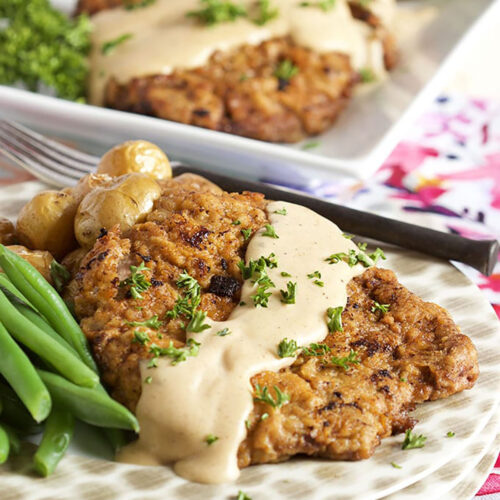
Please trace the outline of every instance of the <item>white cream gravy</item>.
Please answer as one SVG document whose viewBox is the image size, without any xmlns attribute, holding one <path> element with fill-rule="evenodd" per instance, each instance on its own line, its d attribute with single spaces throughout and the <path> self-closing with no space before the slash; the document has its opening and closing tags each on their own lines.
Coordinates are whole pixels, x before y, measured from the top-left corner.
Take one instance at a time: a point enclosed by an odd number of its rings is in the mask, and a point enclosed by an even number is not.
<svg viewBox="0 0 500 500">
<path fill-rule="evenodd" d="M 93 17 L 92 50 L 90 58 L 90 101 L 94 104 L 102 104 L 105 85 L 111 76 L 123 83 L 134 77 L 156 74 L 167 74 L 178 68 L 193 68 L 204 64 L 216 50 L 231 50 L 243 44 L 258 44 L 267 39 L 288 35 L 298 44 L 320 52 L 339 51 L 348 54 L 355 69 L 370 68 L 378 75 L 384 74 L 383 53 L 381 43 L 366 24 L 353 18 L 346 0 L 336 0 L 334 7 L 326 12 L 317 7 L 300 7 L 300 0 L 271 0 L 271 6 L 279 8 L 279 16 L 262 26 L 257 25 L 247 18 L 239 18 L 233 22 L 227 22 L 208 27 L 202 25 L 194 19 L 186 16 L 187 11 L 198 10 L 202 4 L 197 0 L 157 0 L 154 4 L 143 8 L 128 10 L 120 8 L 103 11 Z M 371 0 L 369 7 L 385 21 L 390 23 L 395 9 L 395 0 Z M 133 35 L 106 55 L 101 50 L 104 43 L 114 40 L 125 34 Z M 241 0 L 251 13 L 255 5 L 255 0 Z"/>
<path fill-rule="evenodd" d="M 217 483 L 235 480 L 239 475 L 237 460 L 238 447 L 246 435 L 245 422 L 253 408 L 251 377 L 263 371 L 277 371 L 293 363 L 294 357 L 280 358 L 277 353 L 278 344 L 283 338 L 294 339 L 300 347 L 323 340 L 328 335 L 326 309 L 330 307 L 345 306 L 347 298 L 346 285 L 355 276 L 364 272 L 361 266 L 350 267 L 344 262 L 331 265 L 324 259 L 333 253 L 357 249 L 356 245 L 344 237 L 336 225 L 305 207 L 283 202 L 270 202 L 267 209 L 270 221 L 280 239 L 263 236 L 263 230 L 258 231 L 251 239 L 246 254 L 246 261 L 275 253 L 279 267 L 267 271 L 275 286 L 267 308 L 255 307 L 251 297 L 257 289 L 248 279 L 243 286 L 241 299 L 247 305 L 236 307 L 226 322 L 210 322 L 211 328 L 203 332 L 188 335 L 201 343 L 198 356 L 173 366 L 169 359 L 160 359 L 157 368 L 147 368 L 147 361 L 141 364 L 141 379 L 151 376 L 152 382 L 143 386 L 136 413 L 141 427 L 139 439 L 121 450 L 118 459 L 125 462 L 144 464 L 163 464 L 172 463 L 176 472 L 187 479 L 205 483 Z M 296 304 L 282 304 L 279 289 L 285 290 L 288 280 L 297 283 Z M 317 286 L 306 274 L 320 271 L 324 287 Z M 209 446 L 206 442 L 206 437 L 212 433 L 219 439 Z M 222 337 L 215 335 L 222 328 L 229 328 L 230 334 Z M 278 215 L 275 210 L 287 209 L 287 215 Z M 292 277 L 281 277 L 281 271 L 288 272 Z M 273 388 L 269 387 L 270 395 L 275 396 Z M 269 414 L 274 410 L 269 405 Z"/>
</svg>

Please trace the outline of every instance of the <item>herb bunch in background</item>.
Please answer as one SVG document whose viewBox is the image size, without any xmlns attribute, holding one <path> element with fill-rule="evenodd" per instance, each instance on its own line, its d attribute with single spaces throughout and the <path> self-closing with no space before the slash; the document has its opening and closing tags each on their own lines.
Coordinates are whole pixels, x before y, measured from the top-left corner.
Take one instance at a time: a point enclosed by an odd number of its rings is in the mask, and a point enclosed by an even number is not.
<svg viewBox="0 0 500 500">
<path fill-rule="evenodd" d="M 23 83 L 29 89 L 33 91 L 44 85 L 52 88 L 59 97 L 82 102 L 85 100 L 85 93 L 88 64 L 86 59 L 90 46 L 90 37 L 91 23 L 85 14 L 70 20 L 63 14 L 50 6 L 48 0 L 9 0 L 0 2 L 0 84 L 12 84 Z"/>
</svg>

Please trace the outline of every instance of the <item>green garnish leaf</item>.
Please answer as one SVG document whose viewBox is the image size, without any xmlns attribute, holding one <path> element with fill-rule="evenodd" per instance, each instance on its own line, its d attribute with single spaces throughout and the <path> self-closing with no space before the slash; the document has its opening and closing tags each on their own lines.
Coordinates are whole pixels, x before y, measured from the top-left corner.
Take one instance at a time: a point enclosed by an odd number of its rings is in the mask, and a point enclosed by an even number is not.
<svg viewBox="0 0 500 500">
<path fill-rule="evenodd" d="M 321 273 L 318 271 L 314 271 L 314 272 L 307 275 L 307 277 L 311 279 L 316 278 L 321 278 Z"/>
<path fill-rule="evenodd" d="M 372 83 L 376 81 L 376 78 L 374 73 L 372 69 L 370 68 L 362 68 L 359 70 L 359 74 L 362 83 Z"/>
<path fill-rule="evenodd" d="M 306 355 L 307 356 L 321 356 L 331 352 L 331 348 L 326 344 L 322 343 L 311 343 L 308 347 L 304 347 L 302 350 L 302 354 Z"/>
<path fill-rule="evenodd" d="M 190 332 L 199 333 L 207 329 L 211 329 L 211 325 L 206 324 L 205 321 L 207 313 L 200 310 L 198 310 L 193 312 L 191 319 L 186 327 L 186 332 Z"/>
<path fill-rule="evenodd" d="M 152 368 L 156 368 L 158 365 L 158 357 L 152 357 L 148 363 L 147 367 L 148 369 Z"/>
<path fill-rule="evenodd" d="M 289 340 L 285 338 L 279 343 L 278 348 L 278 354 L 280 358 L 290 357 L 294 357 L 297 350 L 298 350 L 298 346 L 295 340 Z"/>
<path fill-rule="evenodd" d="M 287 211 L 286 208 L 284 208 L 276 210 L 272 213 L 281 215 L 285 216 L 287 215 Z"/>
<path fill-rule="evenodd" d="M 160 328 L 163 323 L 163 322 L 159 320 L 157 315 L 153 316 L 147 320 L 140 322 L 139 321 L 135 322 L 126 322 L 127 325 L 132 326 L 142 326 L 157 330 Z"/>
<path fill-rule="evenodd" d="M 288 282 L 287 283 L 287 290 L 280 290 L 281 296 L 282 296 L 281 301 L 282 302 L 286 304 L 295 304 L 296 298 L 296 291 L 297 283 L 294 283 L 290 281 Z"/>
<path fill-rule="evenodd" d="M 151 271 L 145 265 L 143 261 L 139 266 L 130 266 L 131 276 L 120 283 L 120 287 L 124 287 L 129 286 L 130 295 L 135 299 L 142 300 L 143 298 L 141 293 L 147 290 L 151 285 L 151 284 L 146 278 L 143 273 L 146 271 Z"/>
<path fill-rule="evenodd" d="M 351 367 L 348 365 L 354 365 L 360 363 L 360 359 L 357 357 L 357 353 L 351 349 L 349 355 L 345 357 L 337 357 L 333 356 L 330 360 L 333 365 L 340 367 L 347 371 Z"/>
<path fill-rule="evenodd" d="M 216 333 L 217 336 L 222 336 L 220 337 L 226 336 L 232 333 L 231 332 L 229 329 L 230 328 L 225 328 L 221 330 L 220 330 L 217 332 Z"/>
<path fill-rule="evenodd" d="M 269 224 L 266 224 L 265 226 L 266 230 L 263 232 L 262 236 L 265 236 L 277 239 L 280 237 L 277 235 L 273 226 Z"/>
<path fill-rule="evenodd" d="M 343 252 L 339 252 L 331 255 L 324 260 L 328 261 L 330 264 L 334 264 L 337 263 L 341 261 L 346 257 L 347 257 L 347 254 Z"/>
<path fill-rule="evenodd" d="M 374 301 L 374 304 L 371 309 L 371 312 L 374 312 L 379 311 L 383 313 L 384 314 L 388 312 L 390 308 L 390 304 L 381 304 L 376 301 Z"/>
<path fill-rule="evenodd" d="M 341 306 L 333 308 L 327 308 L 327 315 L 328 319 L 327 324 L 329 332 L 333 333 L 339 331 L 343 331 L 341 316 L 344 308 Z"/>
<path fill-rule="evenodd" d="M 270 0 L 259 0 L 258 2 L 259 14 L 257 18 L 255 18 L 253 22 L 258 25 L 261 26 L 274 19 L 279 16 L 279 9 L 271 7 Z"/>
<path fill-rule="evenodd" d="M 219 438 L 213 434 L 209 434 L 205 439 L 205 441 L 209 446 L 216 442 Z"/>
<path fill-rule="evenodd" d="M 402 445 L 402 450 L 406 450 L 424 447 L 427 437 L 421 435 L 417 435 L 413 433 L 411 429 L 407 429 L 405 433 L 405 438 Z"/>
<path fill-rule="evenodd" d="M 450 438 L 455 437 L 455 433 L 452 431 L 448 431 L 446 435 L 446 437 Z"/>
<path fill-rule="evenodd" d="M 280 62 L 273 75 L 280 80 L 285 82 L 289 82 L 293 76 L 294 76 L 299 72 L 299 68 L 293 64 L 292 60 L 287 59 Z"/>
<path fill-rule="evenodd" d="M 242 6 L 229 1 L 217 0 L 200 0 L 200 2 L 204 8 L 197 10 L 187 12 L 186 16 L 195 18 L 201 23 L 208 26 L 212 26 L 219 23 L 228 22 L 234 22 L 239 17 L 247 17 L 247 10 Z"/>
<path fill-rule="evenodd" d="M 151 376 L 147 376 L 144 381 L 147 384 L 151 384 L 152 380 L 152 377 Z"/>
<path fill-rule="evenodd" d="M 131 341 L 134 343 L 138 343 L 142 345 L 144 345 L 151 340 L 147 332 L 137 330 L 135 331 L 134 332 L 134 339 Z"/>
<path fill-rule="evenodd" d="M 329 11 L 330 10 L 335 6 L 335 1 L 337 0 L 320 0 L 316 1 L 304 1 L 299 4 L 302 7 L 315 7 L 319 8 L 325 12 Z"/>
<path fill-rule="evenodd" d="M 373 262 L 375 264 L 377 263 L 379 259 L 385 260 L 387 259 L 382 249 L 378 248 L 376 248 L 376 249 L 373 253 L 369 255 L 370 258 Z"/>
<path fill-rule="evenodd" d="M 268 286 L 259 286 L 255 295 L 251 295 L 251 297 L 254 303 L 255 307 L 259 306 L 262 307 L 267 308 L 268 304 L 269 298 L 272 294 L 271 292 L 267 292 Z"/>
<path fill-rule="evenodd" d="M 348 233 L 343 233 L 342 235 L 345 239 L 352 240 L 352 239 L 354 236 L 355 235 L 346 234 Z"/>
<path fill-rule="evenodd" d="M 255 392 L 254 401 L 259 401 L 268 404 L 275 409 L 279 408 L 290 400 L 290 396 L 285 393 L 281 392 L 278 386 L 274 385 L 273 388 L 276 395 L 276 400 L 271 396 L 267 387 L 262 387 L 257 383 L 255 387 Z"/>
<path fill-rule="evenodd" d="M 117 47 L 133 37 L 133 34 L 129 33 L 128 33 L 121 35 L 114 39 L 103 43 L 101 47 L 101 53 L 104 55 L 108 55 L 116 49 L 116 47 Z"/>
<path fill-rule="evenodd" d="M 0 3 L 0 18 L 1 22 L 0 35 L 0 84 L 6 85 L 22 83 L 31 91 L 35 91 L 44 85 L 53 89 L 56 95 L 62 98 L 85 103 L 86 88 L 89 67 L 87 57 L 90 47 L 91 24 L 88 16 L 84 14 L 73 17 L 68 17 L 52 6 L 48 0 L 5 0 Z"/>
<path fill-rule="evenodd" d="M 241 233 L 243 236 L 245 241 L 249 239 L 252 233 L 252 229 L 241 229 Z"/>
<path fill-rule="evenodd" d="M 153 354 L 155 359 L 160 356 L 164 356 L 168 357 L 172 359 L 172 365 L 175 365 L 182 361 L 186 361 L 188 356 L 191 357 L 197 356 L 199 351 L 200 343 L 191 338 L 189 338 L 186 343 L 186 346 L 181 348 L 175 348 L 172 340 L 167 348 L 162 348 L 155 344 L 151 344 L 149 352 Z"/>
<path fill-rule="evenodd" d="M 143 0 L 139 2 L 131 2 L 129 1 L 125 2 L 124 8 L 127 10 L 134 10 L 146 7 L 155 3 L 157 1 L 155 0 Z"/>
<path fill-rule="evenodd" d="M 236 500 L 252 500 L 252 498 L 241 490 L 239 490 L 238 493 Z"/>
<path fill-rule="evenodd" d="M 241 225 L 241 221 L 240 220 L 236 220 L 232 222 L 232 225 Z"/>
<path fill-rule="evenodd" d="M 283 277 L 291 277 L 292 275 L 290 273 L 283 271 L 279 274 Z"/>
<path fill-rule="evenodd" d="M 260 418 L 261 421 L 263 421 L 269 418 L 270 415 L 267 413 L 263 413 Z"/>
<path fill-rule="evenodd" d="M 391 462 L 391 466 L 394 468 L 398 469 L 402 469 L 402 466 L 395 463 L 396 462 Z"/>
<path fill-rule="evenodd" d="M 303 145 L 301 149 L 304 150 L 308 150 L 316 148 L 320 146 L 320 141 L 309 141 Z"/>
<path fill-rule="evenodd" d="M 58 293 L 62 292 L 65 286 L 71 279 L 71 275 L 67 269 L 63 265 L 59 264 L 54 258 L 50 265 L 50 275 L 54 284 L 54 286 Z"/>
</svg>

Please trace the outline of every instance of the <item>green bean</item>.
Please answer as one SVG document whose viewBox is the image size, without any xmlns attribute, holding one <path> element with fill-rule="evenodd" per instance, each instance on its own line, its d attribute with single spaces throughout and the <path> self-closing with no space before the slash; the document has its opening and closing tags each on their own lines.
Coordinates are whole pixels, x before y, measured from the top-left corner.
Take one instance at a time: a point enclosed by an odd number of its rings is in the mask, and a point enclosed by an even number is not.
<svg viewBox="0 0 500 500">
<path fill-rule="evenodd" d="M 0 322 L 0 372 L 5 378 L 37 422 L 44 420 L 50 412 L 51 406 L 51 400 L 50 395 L 28 357 L 11 337 L 1 322 Z"/>
<path fill-rule="evenodd" d="M 2 287 L 6 289 L 20 300 L 25 303 L 32 308 L 35 309 L 34 307 L 22 294 L 13 284 L 4 273 L 0 272 L 0 287 Z"/>
<path fill-rule="evenodd" d="M 123 431 L 124 430 L 113 428 L 105 428 L 101 430 L 103 430 L 104 434 L 112 448 L 115 453 L 124 446 L 127 442 L 127 440 Z"/>
<path fill-rule="evenodd" d="M 1 416 L 2 420 L 10 425 L 20 429 L 26 433 L 35 433 L 39 431 L 40 427 L 32 417 L 18 397 L 12 389 L 3 383 L 0 383 L 0 396 L 2 399 L 3 410 Z"/>
<path fill-rule="evenodd" d="M 9 441 L 10 448 L 10 452 L 14 454 L 18 454 L 20 452 L 21 446 L 21 442 L 15 430 L 10 426 L 6 424 L 2 424 L 5 431 L 8 437 Z"/>
<path fill-rule="evenodd" d="M 0 464 L 1 464 L 5 463 L 8 458 L 10 450 L 10 443 L 9 438 L 7 433 L 1 424 L 0 425 Z"/>
<path fill-rule="evenodd" d="M 73 436 L 74 426 L 75 421 L 73 415 L 69 412 L 54 408 L 46 421 L 44 433 L 40 444 L 34 456 L 34 468 L 41 476 L 46 477 L 50 475 L 55 469 L 65 453 Z"/>
<path fill-rule="evenodd" d="M 44 360 L 56 369 L 61 374 L 76 384 L 91 387 L 96 386 L 99 381 L 98 375 L 87 366 L 58 342 L 42 330 L 25 318 L 9 301 L 4 293 L 0 289 L 0 314 L 4 325 L 12 336 L 18 341 L 40 356 Z"/>
<path fill-rule="evenodd" d="M 47 386 L 55 404 L 60 408 L 70 412 L 79 419 L 87 423 L 100 427 L 107 427 L 139 431 L 139 425 L 134 415 L 123 406 L 109 397 L 99 386 L 92 389 L 78 386 L 53 373 L 38 369 L 37 372 Z"/>
<path fill-rule="evenodd" d="M 73 346 L 88 367 L 97 373 L 97 367 L 93 359 L 86 339 L 78 324 L 69 311 L 65 303 L 56 291 L 34 267 L 21 257 L 0 245 L 0 264 L 4 271 L 15 286 L 37 309 L 48 321 L 53 328 L 69 343 Z"/>
</svg>

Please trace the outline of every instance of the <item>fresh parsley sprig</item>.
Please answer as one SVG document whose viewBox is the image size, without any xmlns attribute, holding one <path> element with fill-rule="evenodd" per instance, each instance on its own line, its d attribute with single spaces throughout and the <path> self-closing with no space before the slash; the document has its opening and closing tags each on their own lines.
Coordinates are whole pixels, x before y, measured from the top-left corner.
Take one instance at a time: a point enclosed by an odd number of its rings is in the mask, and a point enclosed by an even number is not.
<svg viewBox="0 0 500 500">
<path fill-rule="evenodd" d="M 247 17 L 247 11 L 244 6 L 236 4 L 230 1 L 216 0 L 200 0 L 201 8 L 198 10 L 189 11 L 186 13 L 186 17 L 192 17 L 201 23 L 208 26 L 212 26 L 219 23 L 228 22 L 233 22 L 240 17 Z"/>
<path fill-rule="evenodd" d="M 339 357 L 331 356 L 330 362 L 334 365 L 342 368 L 347 371 L 350 367 L 350 365 L 355 365 L 359 364 L 361 360 L 357 356 L 357 352 L 351 349 L 349 355 L 345 357 Z"/>
<path fill-rule="evenodd" d="M 127 325 L 137 327 L 142 326 L 157 330 L 162 326 L 163 322 L 159 320 L 157 315 L 155 315 L 150 318 L 144 321 L 142 321 L 126 322 Z"/>
<path fill-rule="evenodd" d="M 131 295 L 133 299 L 143 300 L 142 292 L 146 291 L 152 284 L 148 281 L 143 273 L 146 271 L 150 271 L 148 267 L 143 262 L 138 266 L 130 266 L 131 276 L 120 283 L 120 287 L 124 287 L 128 286 L 131 288 L 129 290 Z"/>
<path fill-rule="evenodd" d="M 188 357 L 193 357 L 198 355 L 199 351 L 200 343 L 191 338 L 189 338 L 186 343 L 186 347 L 178 348 L 174 347 L 172 340 L 167 348 L 162 348 L 155 344 L 151 344 L 149 351 L 154 356 L 153 360 L 164 356 L 172 359 L 172 365 L 176 365 L 180 362 L 186 361 Z M 158 364 L 149 362 L 152 366 L 156 366 Z"/>
<path fill-rule="evenodd" d="M 405 450 L 420 448 L 424 447 L 427 439 L 424 435 L 418 435 L 413 433 L 411 429 L 407 429 L 405 433 L 405 437 L 402 445 L 402 449 Z"/>
<path fill-rule="evenodd" d="M 341 306 L 333 308 L 331 307 L 327 309 L 327 317 L 328 319 L 327 324 L 329 332 L 333 333 L 339 331 L 343 331 L 341 316 L 344 308 Z"/>
<path fill-rule="evenodd" d="M 290 357 L 294 357 L 296 352 L 299 348 L 296 341 L 292 339 L 293 340 L 289 340 L 285 337 L 278 345 L 278 354 L 280 358 Z"/>
<path fill-rule="evenodd" d="M 268 404 L 275 409 L 279 408 L 290 400 L 290 396 L 288 394 L 281 392 L 278 386 L 274 385 L 273 388 L 276 395 L 276 399 L 273 398 L 269 393 L 268 387 L 262 387 L 257 383 L 255 387 L 255 392 L 254 401 L 259 401 Z"/>
<path fill-rule="evenodd" d="M 133 37 L 133 34 L 129 33 L 125 33 L 113 39 L 103 43 L 101 47 L 101 53 L 104 55 L 108 55 L 114 51 L 117 47 Z"/>
<path fill-rule="evenodd" d="M 287 283 L 287 290 L 280 290 L 281 298 L 281 302 L 287 304 L 295 304 L 296 298 L 296 293 L 297 283 L 295 282 L 296 283 L 289 281 Z"/>
<path fill-rule="evenodd" d="M 301 353 L 307 356 L 321 356 L 327 354 L 331 352 L 331 348 L 326 344 L 322 343 L 312 343 L 308 346 L 303 348 Z"/>
<path fill-rule="evenodd" d="M 374 301 L 374 305 L 371 308 L 371 312 L 373 312 L 380 311 L 382 314 L 386 314 L 389 310 L 390 308 L 390 304 L 381 304 L 376 301 Z"/>
<path fill-rule="evenodd" d="M 279 16 L 279 9 L 271 6 L 270 0 L 258 0 L 258 10 L 259 8 L 258 16 L 252 21 L 257 25 L 261 26 L 274 19 Z"/>
</svg>

